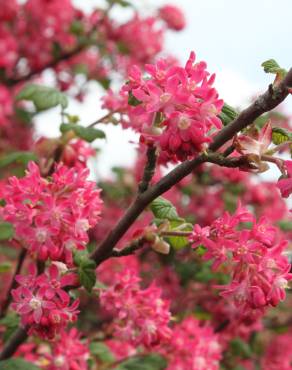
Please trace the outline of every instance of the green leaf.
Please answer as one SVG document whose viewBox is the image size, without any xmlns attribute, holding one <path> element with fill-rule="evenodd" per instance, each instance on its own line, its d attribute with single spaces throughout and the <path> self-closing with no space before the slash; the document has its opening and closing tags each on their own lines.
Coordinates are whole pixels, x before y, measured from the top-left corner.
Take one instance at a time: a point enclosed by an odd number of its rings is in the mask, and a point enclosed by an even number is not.
<svg viewBox="0 0 292 370">
<path fill-rule="evenodd" d="M 12 268 L 12 264 L 9 262 L 2 262 L 4 263 L 0 263 L 0 273 L 2 273 L 9 272 Z"/>
<path fill-rule="evenodd" d="M 37 159 L 36 155 L 34 153 L 25 151 L 21 151 L 17 152 L 14 152 L 0 157 L 0 168 L 1 168 L 5 167 L 15 162 L 19 164 L 22 164 L 26 166 L 29 161 L 36 161 Z"/>
<path fill-rule="evenodd" d="M 106 90 L 108 90 L 109 89 L 111 84 L 111 80 L 107 78 L 101 78 L 103 79 L 98 79 L 97 82 Z"/>
<path fill-rule="evenodd" d="M 38 111 L 42 111 L 60 105 L 64 110 L 68 105 L 68 100 L 66 96 L 55 88 L 39 85 L 33 84 L 29 84 L 24 87 L 16 97 L 16 100 L 25 100 L 32 101 Z"/>
<path fill-rule="evenodd" d="M 78 272 L 80 283 L 88 292 L 91 292 L 93 287 L 95 286 L 96 280 L 96 274 L 95 272 L 96 266 L 95 262 L 91 259 L 90 259 L 87 251 L 79 251 L 74 253 L 74 261 L 75 263 L 78 267 Z"/>
<path fill-rule="evenodd" d="M 12 313 L 8 313 L 5 317 L 0 320 L 0 325 L 2 325 L 6 327 L 6 329 L 3 335 L 3 341 L 6 342 L 17 329 L 18 329 L 20 320 L 18 315 L 14 312 L 10 312 Z M 1 370 L 1 365 L 0 368 Z"/>
<path fill-rule="evenodd" d="M 132 92 L 131 90 L 129 93 L 128 100 L 128 104 L 131 106 L 137 106 L 141 104 L 142 102 L 135 97 Z"/>
<path fill-rule="evenodd" d="M 28 362 L 20 358 L 11 358 L 11 359 L 0 361 L 0 369 L 3 370 L 42 370 L 37 366 L 32 363 L 33 362 Z"/>
<path fill-rule="evenodd" d="M 279 221 L 278 224 L 280 228 L 284 231 L 292 231 L 292 221 L 286 220 L 282 220 L 284 221 Z"/>
<path fill-rule="evenodd" d="M 232 107 L 226 103 L 224 103 L 224 105 L 219 116 L 224 126 L 228 125 L 230 123 L 237 117 L 239 113 Z"/>
<path fill-rule="evenodd" d="M 101 361 L 103 363 L 111 363 L 115 361 L 115 358 L 113 354 L 108 347 L 104 343 L 100 342 L 94 342 L 90 343 L 90 353 L 94 356 L 98 357 Z"/>
<path fill-rule="evenodd" d="M 107 0 L 109 4 L 117 4 L 123 7 L 128 7 L 133 5 L 129 2 L 130 1 L 125 0 Z"/>
<path fill-rule="evenodd" d="M 9 240 L 13 237 L 14 233 L 14 229 L 12 224 L 7 222 L 1 222 L 0 225 L 0 239 L 1 241 L 5 240 Z"/>
<path fill-rule="evenodd" d="M 178 220 L 179 218 L 176 209 L 171 202 L 162 197 L 159 197 L 153 201 L 150 206 L 150 208 L 155 217 L 159 219 Z"/>
<path fill-rule="evenodd" d="M 86 267 L 80 267 L 78 270 L 78 272 L 80 280 L 81 285 L 89 292 L 91 292 L 93 287 L 94 287 L 96 280 L 96 278 L 95 269 L 93 269 Z"/>
<path fill-rule="evenodd" d="M 84 34 L 84 23 L 78 20 L 73 20 L 73 21 L 70 26 L 70 32 L 73 34 L 77 36 Z"/>
<path fill-rule="evenodd" d="M 28 111 L 22 108 L 18 107 L 16 107 L 14 111 L 15 111 L 16 116 L 18 120 L 27 125 L 32 123 L 32 120 L 34 116 L 34 113 Z"/>
<path fill-rule="evenodd" d="M 234 338 L 230 343 L 231 350 L 233 354 L 242 358 L 246 359 L 252 357 L 252 351 L 248 343 L 244 342 L 244 341 L 237 337 L 238 338 Z"/>
<path fill-rule="evenodd" d="M 69 132 L 67 131 L 73 130 L 76 135 L 86 141 L 90 143 L 94 141 L 96 139 L 104 139 L 105 137 L 105 133 L 101 130 L 97 129 L 93 127 L 85 127 L 80 125 L 72 124 L 61 124 L 60 129 L 62 133 Z"/>
<path fill-rule="evenodd" d="M 166 238 L 172 247 L 177 250 L 181 249 L 189 245 L 190 244 L 187 237 L 177 236 L 172 236 Z M 186 225 L 178 230 L 180 231 L 192 231 L 193 229 L 192 225 L 188 223 L 185 223 L 185 220 L 181 219 L 183 220 L 171 220 L 170 223 L 170 230 L 173 230 L 182 225 L 184 224 Z"/>
<path fill-rule="evenodd" d="M 272 130 L 272 142 L 276 145 L 278 145 L 288 141 L 292 140 L 292 134 L 288 131 L 282 128 L 278 127 L 274 127 Z"/>
<path fill-rule="evenodd" d="M 263 62 L 261 66 L 263 67 L 265 72 L 268 73 L 275 74 L 280 76 L 280 78 L 284 78 L 286 76 L 287 72 L 285 69 L 281 68 L 277 62 L 273 59 L 266 60 L 268 61 Z"/>
<path fill-rule="evenodd" d="M 123 362 L 116 367 L 112 368 L 115 370 L 162 370 L 166 368 L 167 364 L 165 358 L 157 354 L 153 353 L 145 356 L 139 356 L 133 357 Z"/>
</svg>

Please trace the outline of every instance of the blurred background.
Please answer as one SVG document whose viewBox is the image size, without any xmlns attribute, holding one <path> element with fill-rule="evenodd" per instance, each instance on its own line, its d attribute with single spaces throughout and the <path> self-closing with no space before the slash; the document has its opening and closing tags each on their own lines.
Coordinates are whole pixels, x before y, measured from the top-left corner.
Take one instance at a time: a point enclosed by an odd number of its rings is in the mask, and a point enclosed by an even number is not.
<svg viewBox="0 0 292 370">
<path fill-rule="evenodd" d="M 267 0 L 263 1 L 247 0 L 243 1 L 225 0 L 206 0 L 202 1 L 194 0 L 132 0 L 136 7 L 142 11 L 142 16 L 150 14 L 161 5 L 171 3 L 182 8 L 187 20 L 187 27 L 181 32 L 166 32 L 166 51 L 174 55 L 184 64 L 188 57 L 191 50 L 195 50 L 198 60 L 203 60 L 207 62 L 209 71 L 217 76 L 215 85 L 220 95 L 228 104 L 238 107 L 245 107 L 253 97 L 264 91 L 273 79 L 272 75 L 265 74 L 261 66 L 262 62 L 273 57 L 283 69 L 291 67 L 292 53 L 290 42 L 292 34 L 291 26 L 292 0 Z M 120 165 L 130 165 L 135 159 L 135 143 L 137 139 L 136 135 L 130 131 L 122 130 L 118 127 L 108 126 L 104 129 L 107 133 L 107 139 L 103 142 L 99 140 L 95 147 L 102 149 L 98 162 L 92 162 L 93 176 L 110 176 L 110 167 Z M 69 107 L 70 113 L 79 115 L 83 124 L 87 125 L 102 116 L 100 99 L 103 93 L 102 89 L 94 83 L 90 83 L 88 96 L 82 104 L 72 100 Z M 55 109 L 39 115 L 37 121 L 38 135 L 44 134 L 51 137 L 58 135 L 59 117 L 59 110 Z M 72 2 L 86 12 L 105 3 L 99 0 L 76 0 Z M 132 10 L 116 7 L 110 14 L 115 20 L 123 22 L 129 18 Z M 291 97 L 281 106 L 285 113 L 292 114 Z M 265 178 L 274 177 L 277 170 L 272 169 L 264 174 Z M 45 78 L 50 79 L 49 72 Z"/>
</svg>

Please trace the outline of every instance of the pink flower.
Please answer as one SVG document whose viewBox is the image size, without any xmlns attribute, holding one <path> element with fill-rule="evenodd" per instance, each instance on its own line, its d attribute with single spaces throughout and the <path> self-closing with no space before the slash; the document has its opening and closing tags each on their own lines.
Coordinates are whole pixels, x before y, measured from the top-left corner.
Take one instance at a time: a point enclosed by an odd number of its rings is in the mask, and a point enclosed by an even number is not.
<svg viewBox="0 0 292 370">
<path fill-rule="evenodd" d="M 169 28 L 174 30 L 179 31 L 185 28 L 186 23 L 184 15 L 181 10 L 177 7 L 172 5 L 166 5 L 159 9 L 159 15 L 166 23 L 168 27 Z"/>
<path fill-rule="evenodd" d="M 5 0 L 1 0 L 0 3 L 0 17 L 1 21 L 11 21 L 16 16 L 18 11 L 19 11 L 19 5 L 17 2 L 17 0 L 12 0 L 8 2 Z"/>
<path fill-rule="evenodd" d="M 12 291 L 13 302 L 12 307 L 21 317 L 22 326 L 26 326 L 29 333 L 35 333 L 44 338 L 53 338 L 67 323 L 75 321 L 77 316 L 78 299 L 70 306 L 70 296 L 63 288 L 67 286 L 71 286 L 75 284 L 77 280 L 76 275 L 71 273 L 61 276 L 56 265 L 51 265 L 48 270 L 48 273 L 44 273 L 38 276 L 35 275 L 37 270 L 30 268 L 33 274 L 31 281 L 28 281 L 29 276 L 23 276 L 19 275 L 15 278 L 21 285 Z"/>
<path fill-rule="evenodd" d="M 133 270 L 128 269 L 121 274 L 113 286 L 102 291 L 100 295 L 100 300 L 102 305 L 106 310 L 114 315 L 114 330 L 116 335 L 132 344 L 137 346 L 141 344 L 150 347 L 161 343 L 170 338 L 171 331 L 168 325 L 170 320 L 169 303 L 161 299 L 161 290 L 153 284 L 146 289 L 141 290 L 139 285 L 140 279 Z"/>
<path fill-rule="evenodd" d="M 263 358 L 261 360 L 261 369 L 266 370 L 279 370 L 277 369 L 286 370 L 291 370 L 291 345 L 292 335 L 290 329 L 287 333 L 273 336 L 265 351 Z"/>
<path fill-rule="evenodd" d="M 119 104 L 124 118 L 127 113 L 128 119 L 127 127 L 131 127 L 141 134 L 140 141 L 144 143 L 155 143 L 159 148 L 164 156 L 170 160 L 176 161 L 191 158 L 201 151 L 207 148 L 207 144 L 212 141 L 212 135 L 223 125 L 218 117 L 224 102 L 218 98 L 218 92 L 212 87 L 215 77 L 206 71 L 206 62 L 195 63 L 195 54 L 192 53 L 184 68 L 168 64 L 165 59 L 158 61 L 156 65 L 145 66 L 151 78 L 141 78 L 141 73 L 136 66 L 131 71 L 129 82 L 121 89 L 120 98 L 123 102 L 128 97 L 130 101 L 134 96 L 136 100 L 134 105 Z"/>
<path fill-rule="evenodd" d="M 176 370 L 180 369 L 197 370 L 218 370 L 220 366 L 221 352 L 218 335 L 214 334 L 211 327 L 200 325 L 199 321 L 190 316 L 186 318 L 180 323 L 175 325 L 171 339 L 168 344 L 161 348 L 160 352 L 167 358 L 168 362 L 167 370 Z"/>
<path fill-rule="evenodd" d="M 7 126 L 9 123 L 9 118 L 11 118 L 13 111 L 13 100 L 11 94 L 7 88 L 3 85 L 0 84 L 0 127 Z"/>
<path fill-rule="evenodd" d="M 217 269 L 224 266 L 225 271 L 229 273 L 231 277 L 229 284 L 217 287 L 221 289 L 221 295 L 230 301 L 237 307 L 243 318 L 248 317 L 254 309 L 264 313 L 264 309 L 270 306 L 275 306 L 285 298 L 285 291 L 288 281 L 292 279 L 292 274 L 289 272 L 291 267 L 287 259 L 283 254 L 287 245 L 287 241 L 281 241 L 275 245 L 276 234 L 280 235 L 276 227 L 271 226 L 267 219 L 263 217 L 256 223 L 253 216 L 243 208 L 240 205 L 234 215 L 231 215 L 227 212 L 220 218 L 214 221 L 208 230 L 208 234 L 201 237 L 202 244 L 206 247 L 206 251 L 203 256 L 204 260 L 213 260 L 213 269 Z M 199 227 L 196 226 L 192 235 L 189 241 L 195 241 L 195 247 L 197 243 Z M 242 223 L 247 221 L 253 223 L 252 229 L 244 229 Z"/>
<path fill-rule="evenodd" d="M 269 120 L 260 131 L 255 133 L 254 136 L 246 135 L 239 135 L 236 139 L 236 147 L 238 151 L 242 154 L 253 154 L 259 156 L 259 157 L 266 152 L 272 140 L 272 126 Z"/>
<path fill-rule="evenodd" d="M 18 56 L 18 45 L 17 40 L 10 31 L 10 30 L 3 25 L 1 25 L 0 28 L 0 68 L 4 68 L 5 69 L 9 72 L 11 72 L 16 63 Z M 0 5 L 1 9 L 3 5 Z"/>
<path fill-rule="evenodd" d="M 80 338 L 81 334 L 77 330 L 76 328 L 73 328 L 68 331 L 62 330 L 60 333 L 58 340 L 53 343 L 52 346 L 51 352 L 46 355 L 46 360 L 49 361 L 48 370 L 66 370 L 70 369 L 79 370 L 88 370 L 88 360 L 90 356 L 88 344 L 88 340 L 82 341 Z"/>
<path fill-rule="evenodd" d="M 41 177 L 38 166 L 32 162 L 28 166 L 29 170 L 24 178 L 11 177 L 2 191 L 7 204 L 3 208 L 3 218 L 13 224 L 15 228 L 15 239 L 19 240 L 24 247 L 28 249 L 31 254 L 35 254 L 42 260 L 50 259 L 73 264 L 72 251 L 78 249 L 84 249 L 88 239 L 88 230 L 96 225 L 100 217 L 101 206 L 100 191 L 95 188 L 95 183 L 87 180 L 89 170 L 75 166 L 70 169 L 63 165 L 58 165 L 50 181 Z"/>
<path fill-rule="evenodd" d="M 288 198 L 292 191 L 292 161 L 290 160 L 286 160 L 285 162 L 285 166 L 287 170 L 287 178 L 282 178 L 279 180 L 278 181 L 277 185 L 280 190 L 283 197 Z"/>
</svg>

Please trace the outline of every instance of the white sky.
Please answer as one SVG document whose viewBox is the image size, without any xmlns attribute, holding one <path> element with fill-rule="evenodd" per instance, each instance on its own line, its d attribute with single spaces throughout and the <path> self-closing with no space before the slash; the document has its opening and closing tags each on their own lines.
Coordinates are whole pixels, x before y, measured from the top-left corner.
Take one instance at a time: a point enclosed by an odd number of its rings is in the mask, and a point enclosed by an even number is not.
<svg viewBox="0 0 292 370">
<path fill-rule="evenodd" d="M 266 89 L 267 85 L 272 81 L 272 76 L 264 73 L 260 65 L 265 60 L 273 58 L 284 68 L 292 67 L 292 49 L 291 45 L 292 35 L 291 21 L 292 7 L 292 0 L 247 0 L 243 1 L 235 0 L 179 0 L 175 1 L 153 0 L 134 0 L 135 5 L 140 8 L 145 15 L 162 4 L 169 3 L 179 6 L 184 10 L 187 18 L 187 29 L 181 33 L 169 32 L 166 39 L 166 49 L 175 55 L 184 63 L 191 50 L 195 51 L 199 60 L 205 60 L 208 64 L 209 71 L 218 75 L 215 85 L 222 98 L 231 105 L 246 106 L 250 97 Z M 98 172 L 103 175 L 107 175 L 112 165 L 130 164 L 134 158 L 134 149 L 128 140 L 134 140 L 135 136 L 116 127 L 107 128 L 107 140 L 103 144 L 99 141 L 94 145 L 103 148 L 103 154 L 99 157 Z M 100 92 L 93 84 L 89 95 L 84 104 L 70 103 L 69 111 L 79 115 L 85 125 L 100 117 Z M 58 134 L 59 110 L 53 110 L 42 115 L 38 120 L 38 133 L 53 136 Z M 101 0 L 73 0 L 74 3 L 85 10 L 89 10 L 93 7 L 105 3 Z M 123 20 L 127 15 L 127 11 L 117 7 L 112 15 Z M 285 110 L 292 113 L 292 97 L 285 104 Z"/>
</svg>

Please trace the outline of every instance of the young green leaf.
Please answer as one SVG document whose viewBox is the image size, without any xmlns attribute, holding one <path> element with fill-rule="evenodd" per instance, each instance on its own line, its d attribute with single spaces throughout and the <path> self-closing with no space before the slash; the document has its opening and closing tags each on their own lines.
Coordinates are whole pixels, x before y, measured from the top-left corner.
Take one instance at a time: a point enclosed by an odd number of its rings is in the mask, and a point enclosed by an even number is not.
<svg viewBox="0 0 292 370">
<path fill-rule="evenodd" d="M 0 369 L 3 370 L 42 370 L 37 366 L 32 363 L 33 362 L 28 362 L 20 358 L 11 358 L 11 359 L 0 361 Z"/>
<path fill-rule="evenodd" d="M 7 261 L 8 262 L 4 262 L 0 263 L 0 273 L 3 273 L 11 271 L 12 267 L 12 264 L 11 263 Z"/>
<path fill-rule="evenodd" d="M 63 133 L 67 132 L 71 130 L 80 138 L 90 143 L 94 141 L 96 139 L 103 139 L 105 138 L 105 134 L 102 130 L 94 128 L 95 127 L 85 127 L 80 125 L 72 124 L 62 124 L 60 127 L 60 131 Z"/>
<path fill-rule="evenodd" d="M 12 224 L 7 222 L 1 222 L 0 225 L 0 239 L 1 241 L 5 240 L 9 240 L 13 237 L 14 233 L 14 229 Z"/>
<path fill-rule="evenodd" d="M 78 267 L 78 272 L 80 283 L 88 292 L 91 292 L 96 282 L 96 272 L 95 274 L 96 265 L 94 261 L 90 259 L 87 251 L 82 251 L 80 252 L 75 252 L 74 257 L 74 261 L 75 263 Z"/>
<path fill-rule="evenodd" d="M 292 134 L 288 131 L 282 128 L 278 127 L 274 127 L 272 130 L 272 142 L 276 145 L 278 145 L 288 141 L 292 140 Z"/>
<path fill-rule="evenodd" d="M 102 363 L 111 363 L 115 361 L 115 358 L 113 354 L 110 350 L 108 346 L 101 342 L 91 342 L 90 345 L 90 351 L 91 355 L 92 355 L 99 358 L 100 359 Z"/>
<path fill-rule="evenodd" d="M 24 87 L 19 93 L 16 97 L 17 101 L 23 100 L 32 101 L 37 111 L 41 111 L 46 110 L 59 105 L 64 109 L 68 106 L 68 100 L 66 96 L 55 88 L 34 84 L 29 84 Z"/>
<path fill-rule="evenodd" d="M 112 369 L 116 370 L 162 370 L 166 368 L 167 364 L 165 358 L 157 354 L 153 353 L 145 356 L 138 356 L 128 359 L 121 363 L 117 366 Z"/>
<path fill-rule="evenodd" d="M 14 163 L 22 164 L 26 166 L 29 161 L 36 161 L 37 159 L 36 155 L 34 153 L 30 152 L 22 151 L 18 151 L 20 152 L 13 152 L 6 155 L 0 157 L 0 168 L 2 168 Z"/>
<path fill-rule="evenodd" d="M 274 59 L 270 59 L 264 62 L 263 62 L 261 66 L 263 67 L 265 72 L 278 75 L 281 79 L 285 77 L 287 73 L 287 71 L 279 66 L 279 65 Z"/>
<path fill-rule="evenodd" d="M 183 248 L 189 245 L 190 244 L 187 237 L 181 236 L 170 236 L 172 237 L 167 237 L 167 240 L 174 249 L 178 250 Z M 174 230 L 179 226 L 185 225 L 178 230 L 180 231 L 192 231 L 193 229 L 192 225 L 187 223 L 183 219 L 181 220 L 171 220 L 170 223 L 170 230 Z"/>
<path fill-rule="evenodd" d="M 176 209 L 171 202 L 162 197 L 159 197 L 153 201 L 150 206 L 150 208 L 155 217 L 159 219 L 178 220 L 179 218 Z"/>
<path fill-rule="evenodd" d="M 6 329 L 4 333 L 3 334 L 3 341 L 6 342 L 17 329 L 18 329 L 20 321 L 19 316 L 14 312 L 9 312 L 5 317 L 0 320 L 0 324 L 1 326 L 5 326 Z M 1 370 L 1 365 L 0 368 Z"/>
</svg>

